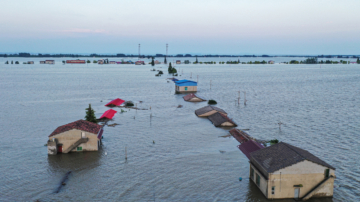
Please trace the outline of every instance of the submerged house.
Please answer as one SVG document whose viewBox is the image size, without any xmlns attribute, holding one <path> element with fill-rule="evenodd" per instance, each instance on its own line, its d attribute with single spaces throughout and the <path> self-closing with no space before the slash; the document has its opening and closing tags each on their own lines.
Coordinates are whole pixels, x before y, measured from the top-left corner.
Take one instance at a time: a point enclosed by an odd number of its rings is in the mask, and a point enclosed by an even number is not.
<svg viewBox="0 0 360 202">
<path fill-rule="evenodd" d="M 219 112 L 217 112 L 213 114 L 209 116 L 208 115 L 208 119 L 212 122 L 215 127 L 237 127 L 237 124 L 228 117 L 225 115 Z"/>
<path fill-rule="evenodd" d="M 177 80 L 179 81 L 175 81 L 175 89 L 176 93 L 182 93 L 193 92 L 197 92 L 197 82 L 189 80 Z"/>
<path fill-rule="evenodd" d="M 250 178 L 258 187 L 267 199 L 285 199 L 290 198 L 299 200 L 306 200 L 312 197 L 332 197 L 335 177 L 335 168 L 325 162 L 307 151 L 283 142 L 281 142 L 271 146 L 251 152 L 247 155 L 250 160 Z"/>
<path fill-rule="evenodd" d="M 203 98 L 196 95 L 197 94 L 191 93 L 183 97 L 184 100 L 190 102 L 200 102 L 205 101 L 207 100 Z"/>
<path fill-rule="evenodd" d="M 114 107 L 119 106 L 125 102 L 126 101 L 119 98 L 113 100 L 112 101 L 105 105 L 105 106 L 110 107 Z"/>
<path fill-rule="evenodd" d="M 242 144 L 242 143 L 252 140 L 253 138 L 245 132 L 239 129 L 233 128 L 235 129 L 230 130 L 229 132 L 238 142 Z"/>
<path fill-rule="evenodd" d="M 145 62 L 143 61 L 137 61 L 136 60 L 135 65 L 145 65 Z"/>
<path fill-rule="evenodd" d="M 55 64 L 55 61 L 53 60 L 45 60 L 45 64 Z"/>
<path fill-rule="evenodd" d="M 176 64 L 181 64 L 181 60 L 176 60 Z"/>
<path fill-rule="evenodd" d="M 269 60 L 268 63 L 269 64 L 273 64 L 276 63 L 272 60 Z"/>
<path fill-rule="evenodd" d="M 110 109 L 106 111 L 103 113 L 103 115 L 97 120 L 102 121 L 111 120 L 117 112 L 118 111 L 112 110 L 114 109 Z"/>
<path fill-rule="evenodd" d="M 84 60 L 66 60 L 66 64 L 84 64 L 87 62 Z"/>
<path fill-rule="evenodd" d="M 195 114 L 199 117 L 207 117 L 214 114 L 218 112 L 226 116 L 228 114 L 225 111 L 217 107 L 209 105 L 210 106 L 206 106 L 199 109 L 195 110 Z"/>
<path fill-rule="evenodd" d="M 83 120 L 79 120 L 62 126 L 60 126 L 49 135 L 48 145 L 48 155 L 55 155 L 58 153 L 79 152 L 86 151 L 98 151 L 102 136 L 103 132 L 103 126 L 87 121 Z"/>
</svg>

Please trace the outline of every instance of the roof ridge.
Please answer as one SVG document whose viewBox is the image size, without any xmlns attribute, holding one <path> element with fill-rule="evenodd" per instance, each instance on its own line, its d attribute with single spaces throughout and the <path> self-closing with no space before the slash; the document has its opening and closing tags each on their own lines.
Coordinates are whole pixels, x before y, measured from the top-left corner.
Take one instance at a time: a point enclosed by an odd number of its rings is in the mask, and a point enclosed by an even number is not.
<svg viewBox="0 0 360 202">
<path fill-rule="evenodd" d="M 307 158 L 306 158 L 298 152 L 289 146 L 287 143 L 283 142 L 281 143 L 284 143 L 285 147 L 286 146 L 293 151 L 303 158 L 303 159 L 308 160 Z"/>
</svg>

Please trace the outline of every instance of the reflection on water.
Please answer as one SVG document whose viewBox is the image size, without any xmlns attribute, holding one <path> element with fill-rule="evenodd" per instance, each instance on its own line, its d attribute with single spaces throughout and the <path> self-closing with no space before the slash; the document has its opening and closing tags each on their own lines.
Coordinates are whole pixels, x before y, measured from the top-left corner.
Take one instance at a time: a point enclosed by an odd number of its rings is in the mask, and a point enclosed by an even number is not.
<svg viewBox="0 0 360 202">
<path fill-rule="evenodd" d="M 207 103 L 185 103 L 181 95 L 174 95 L 174 83 L 164 80 L 171 75 L 156 77 L 150 66 L 118 65 L 63 65 L 59 62 L 54 65 L 4 65 L 0 57 L 0 85 L 1 91 L 0 116 L 1 139 L 0 150 L 0 176 L 3 182 L 0 186 L 1 200 L 12 201 L 40 200 L 71 201 L 147 201 L 151 200 L 166 201 L 267 201 L 254 184 L 247 179 L 249 172 L 249 160 L 237 149 L 238 142 L 232 138 L 219 137 L 227 134 L 227 130 L 214 127 L 208 119 L 195 117 L 194 111 Z M 360 152 L 359 142 L 360 120 L 360 68 L 355 65 L 322 65 L 321 69 L 315 65 L 178 65 L 182 74 L 181 79 L 190 79 L 190 75 L 199 75 L 199 94 L 209 99 L 214 99 L 219 103 L 215 106 L 224 109 L 240 128 L 250 129 L 249 133 L 259 139 L 278 139 L 308 150 L 337 168 L 333 201 L 356 201 L 359 197 L 360 164 L 357 160 Z M 86 108 L 90 102 L 99 117 L 107 109 L 103 104 L 117 97 L 135 102 L 139 108 L 145 108 L 150 110 L 128 110 L 116 114 L 113 122 L 120 125 L 105 128 L 102 149 L 98 152 L 73 153 L 48 156 L 46 146 L 47 136 L 60 125 L 84 118 Z M 68 181 L 58 194 L 52 194 L 68 170 L 72 172 Z M 238 90 L 246 92 L 247 105 L 237 105 Z M 328 202 L 333 199 L 312 199 L 308 201 Z M 125 147 L 128 153 L 128 159 L 125 163 Z M 279 122 L 284 123 L 279 131 Z M 243 103 L 243 92 L 239 102 Z M 245 179 L 239 183 L 238 177 Z M 177 108 L 180 103 L 183 107 Z"/>
</svg>

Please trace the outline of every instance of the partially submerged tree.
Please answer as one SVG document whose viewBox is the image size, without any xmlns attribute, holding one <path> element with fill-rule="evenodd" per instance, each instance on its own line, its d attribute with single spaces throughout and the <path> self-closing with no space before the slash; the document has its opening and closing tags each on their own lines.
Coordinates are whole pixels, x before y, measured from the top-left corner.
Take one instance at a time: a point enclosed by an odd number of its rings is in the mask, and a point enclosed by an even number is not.
<svg viewBox="0 0 360 202">
<path fill-rule="evenodd" d="M 155 65 L 154 61 L 154 57 L 152 57 L 151 65 L 154 66 Z"/>
<path fill-rule="evenodd" d="M 91 104 L 90 103 L 88 108 L 86 108 L 86 113 L 85 120 L 89 121 L 90 122 L 97 123 L 97 120 L 95 115 L 95 111 L 91 108 Z"/>
</svg>

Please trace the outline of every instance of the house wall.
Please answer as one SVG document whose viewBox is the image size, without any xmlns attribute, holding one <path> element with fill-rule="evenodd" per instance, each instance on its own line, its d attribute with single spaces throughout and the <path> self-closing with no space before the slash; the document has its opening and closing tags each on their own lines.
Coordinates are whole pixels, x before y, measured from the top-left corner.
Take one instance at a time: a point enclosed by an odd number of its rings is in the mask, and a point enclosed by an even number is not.
<svg viewBox="0 0 360 202">
<path fill-rule="evenodd" d="M 300 188 L 300 198 L 302 197 L 323 180 L 325 179 L 325 169 L 329 169 L 328 168 L 310 161 L 305 160 L 303 161 L 270 174 L 269 173 L 268 188 L 268 198 L 271 199 L 294 198 L 295 188 Z M 329 180 L 326 184 L 328 184 L 323 189 L 319 190 L 318 195 L 332 196 L 333 192 L 333 180 Z M 330 169 L 330 175 L 335 176 L 335 171 L 332 169 Z M 275 195 L 271 194 L 271 190 L 274 185 L 275 187 Z M 294 187 L 294 185 L 300 185 L 301 183 L 302 187 L 298 187 Z"/>
<path fill-rule="evenodd" d="M 234 124 L 229 122 L 225 122 L 221 124 L 221 126 L 228 127 L 234 126 Z"/>
<path fill-rule="evenodd" d="M 192 98 L 188 101 L 193 102 L 199 102 L 204 101 L 202 99 L 195 97 L 193 98 Z"/>
<path fill-rule="evenodd" d="M 49 140 L 53 139 L 51 138 L 55 138 L 58 140 L 58 144 L 63 144 L 62 149 L 63 147 L 63 151 L 64 151 L 68 148 L 74 143 L 81 138 L 81 135 L 83 131 L 85 133 L 85 137 L 89 138 L 88 142 L 80 144 L 78 147 L 82 147 L 82 151 L 97 151 L 98 149 L 98 141 L 97 134 L 95 134 L 80 130 L 76 129 L 73 129 L 68 131 L 49 137 Z M 76 152 L 77 150 L 76 148 L 72 150 L 72 152 Z"/>
<path fill-rule="evenodd" d="M 201 115 L 198 116 L 200 117 L 207 117 L 219 111 L 213 110 L 211 111 L 210 111 Z M 227 114 L 219 112 L 220 113 L 226 116 L 227 116 Z"/>
<path fill-rule="evenodd" d="M 175 88 L 177 92 L 196 92 L 197 90 L 197 86 L 177 86 L 176 84 Z M 185 90 L 185 87 L 187 87 L 187 90 Z"/>
<path fill-rule="evenodd" d="M 265 196 L 266 198 L 267 196 L 268 182 L 264 177 L 255 167 L 250 164 L 250 171 L 251 170 L 252 167 L 254 170 L 254 174 L 252 179 L 250 175 L 250 180 L 252 180 L 255 184 L 261 191 Z M 256 175 L 257 173 L 260 177 L 260 185 L 259 187 L 256 183 Z M 250 172 L 249 170 L 249 174 Z"/>
</svg>

